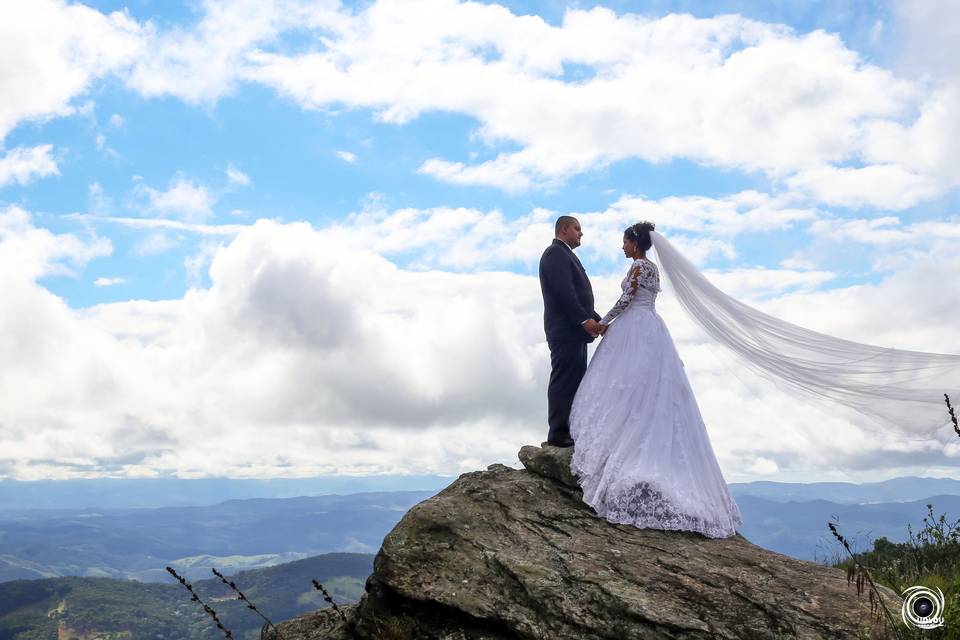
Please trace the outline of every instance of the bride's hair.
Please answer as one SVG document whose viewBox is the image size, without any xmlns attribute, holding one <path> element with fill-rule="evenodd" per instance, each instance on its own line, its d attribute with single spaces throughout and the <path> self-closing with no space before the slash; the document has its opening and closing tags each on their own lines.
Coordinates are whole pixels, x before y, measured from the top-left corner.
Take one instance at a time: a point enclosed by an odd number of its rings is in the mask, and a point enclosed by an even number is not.
<svg viewBox="0 0 960 640">
<path fill-rule="evenodd" d="M 630 239 L 637 243 L 639 249 L 643 251 L 649 250 L 653 244 L 650 236 L 650 232 L 655 230 L 655 226 L 654 222 L 644 221 L 630 226 L 624 232 L 625 237 Z"/>
</svg>

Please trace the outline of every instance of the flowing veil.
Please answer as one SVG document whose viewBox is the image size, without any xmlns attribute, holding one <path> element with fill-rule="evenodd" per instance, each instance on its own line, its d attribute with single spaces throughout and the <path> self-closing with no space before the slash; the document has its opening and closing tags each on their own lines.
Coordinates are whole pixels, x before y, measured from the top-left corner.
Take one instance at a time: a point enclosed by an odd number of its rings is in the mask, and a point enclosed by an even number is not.
<svg viewBox="0 0 960 640">
<path fill-rule="evenodd" d="M 875 421 L 879 421 L 916 440 L 928 440 L 949 422 L 943 394 L 960 394 L 960 355 L 942 354 L 886 348 L 845 340 L 803 328 L 766 314 L 732 298 L 715 287 L 660 233 L 653 230 L 650 234 L 660 267 L 683 309 L 715 340 L 733 351 L 746 366 L 780 388 L 805 400 L 823 404 L 840 403 Z"/>
</svg>

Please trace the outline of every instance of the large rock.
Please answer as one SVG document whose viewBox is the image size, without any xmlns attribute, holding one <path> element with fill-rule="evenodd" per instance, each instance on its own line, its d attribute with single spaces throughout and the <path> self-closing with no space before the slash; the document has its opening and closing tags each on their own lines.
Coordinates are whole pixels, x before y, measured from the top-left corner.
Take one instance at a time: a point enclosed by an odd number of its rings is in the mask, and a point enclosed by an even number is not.
<svg viewBox="0 0 960 640">
<path fill-rule="evenodd" d="M 567 639 L 737 639 L 886 637 L 881 623 L 874 621 L 866 594 L 859 595 L 844 571 L 790 558 L 753 545 L 739 534 L 727 539 L 711 539 L 694 532 L 653 530 L 613 524 L 597 516 L 586 506 L 562 459 L 569 461 L 571 449 L 524 447 L 520 455 L 527 469 L 517 470 L 501 465 L 464 475 L 437 495 L 413 507 L 384 540 L 362 601 L 350 613 L 350 624 L 331 625 L 332 616 L 324 613 L 322 629 L 283 636 L 289 640 L 324 639 Z M 901 600 L 890 589 L 880 588 L 888 608 L 898 619 Z M 302 624 L 304 616 L 280 626 Z"/>
</svg>

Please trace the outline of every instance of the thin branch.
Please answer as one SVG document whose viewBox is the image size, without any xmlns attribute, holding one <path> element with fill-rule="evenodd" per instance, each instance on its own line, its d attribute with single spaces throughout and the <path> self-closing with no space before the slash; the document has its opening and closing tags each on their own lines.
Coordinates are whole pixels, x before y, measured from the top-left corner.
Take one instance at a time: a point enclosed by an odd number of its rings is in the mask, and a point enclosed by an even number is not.
<svg viewBox="0 0 960 640">
<path fill-rule="evenodd" d="M 902 639 L 899 630 L 892 616 L 887 608 L 879 591 L 873 581 L 867 569 L 861 565 L 852 551 L 847 541 L 838 531 L 832 522 L 827 524 L 834 536 L 839 540 L 850 556 L 862 576 L 869 582 L 871 589 L 871 604 L 873 604 L 873 594 L 876 593 L 876 598 L 886 617 L 898 639 Z M 858 594 L 863 586 L 858 576 Z M 852 574 L 848 570 L 848 582 Z"/>
<path fill-rule="evenodd" d="M 166 570 L 174 576 L 191 594 L 191 600 L 198 602 L 206 612 L 210 616 L 227 639 L 233 640 L 233 634 L 221 622 L 215 610 L 201 600 L 195 592 L 190 584 L 171 567 L 167 565 Z"/>
<path fill-rule="evenodd" d="M 950 417 L 953 424 L 953 427 L 958 436 L 960 436 L 960 425 L 958 425 L 958 419 L 951 404 L 949 396 L 945 393 L 944 395 Z"/>
<path fill-rule="evenodd" d="M 346 623 L 346 617 L 343 611 L 338 606 L 330 595 L 322 585 L 322 584 L 315 579 L 312 580 L 314 588 L 320 591 L 324 597 L 323 599 L 331 605 L 334 610 L 341 618 Z"/>
<path fill-rule="evenodd" d="M 277 638 L 282 639 L 282 635 L 274 623 L 257 609 L 253 602 L 249 600 L 243 592 L 239 590 L 234 582 L 228 580 L 215 568 L 211 568 L 212 572 L 225 584 L 238 594 L 238 599 L 246 603 L 248 608 L 254 611 L 258 615 L 274 630 Z"/>
</svg>

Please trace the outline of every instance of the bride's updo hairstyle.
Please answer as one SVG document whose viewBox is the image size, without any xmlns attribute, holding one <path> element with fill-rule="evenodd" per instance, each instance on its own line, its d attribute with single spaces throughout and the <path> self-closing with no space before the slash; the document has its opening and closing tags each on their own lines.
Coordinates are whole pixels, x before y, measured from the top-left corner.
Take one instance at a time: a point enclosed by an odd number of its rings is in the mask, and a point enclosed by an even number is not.
<svg viewBox="0 0 960 640">
<path fill-rule="evenodd" d="M 655 230 L 654 222 L 644 221 L 630 226 L 625 230 L 624 235 L 635 242 L 641 251 L 646 251 L 650 249 L 652 245 L 652 241 L 650 236 L 650 232 Z"/>
</svg>

